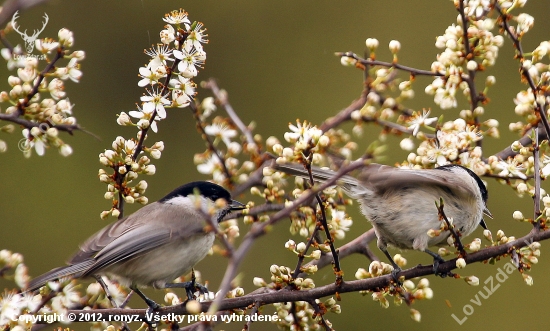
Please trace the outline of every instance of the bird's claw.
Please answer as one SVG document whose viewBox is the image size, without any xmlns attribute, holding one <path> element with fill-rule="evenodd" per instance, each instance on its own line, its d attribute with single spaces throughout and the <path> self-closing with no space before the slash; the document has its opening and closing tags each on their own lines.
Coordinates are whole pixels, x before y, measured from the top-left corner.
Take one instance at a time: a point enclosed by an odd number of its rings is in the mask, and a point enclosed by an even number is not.
<svg viewBox="0 0 550 331">
<path fill-rule="evenodd" d="M 195 299 L 194 294 L 197 290 L 202 294 L 206 294 L 209 293 L 208 289 L 204 286 L 194 281 L 186 281 L 188 282 L 166 284 L 165 287 L 168 288 L 184 288 L 186 292 L 187 298 L 188 300 L 192 300 Z"/>
<path fill-rule="evenodd" d="M 206 294 L 208 293 L 208 289 L 204 286 L 201 284 L 197 283 L 193 281 L 189 281 L 183 283 L 186 291 L 188 300 L 192 300 L 195 299 L 194 294 L 197 290 L 202 294 Z"/>
<path fill-rule="evenodd" d="M 150 330 L 151 329 L 156 328 L 156 323 L 153 323 L 155 322 L 149 320 L 148 317 L 153 315 L 154 311 L 160 308 L 160 305 L 155 302 L 151 300 L 150 300 L 146 302 L 148 306 L 145 316 L 144 321 L 148 326 Z"/>
<path fill-rule="evenodd" d="M 402 269 L 398 267 L 393 267 L 395 268 L 391 271 L 391 275 L 394 281 L 399 285 L 401 285 L 398 274 L 402 271 Z"/>
<path fill-rule="evenodd" d="M 435 275 L 440 277 L 443 278 L 447 277 L 449 274 L 450 273 L 445 273 L 439 272 L 439 267 L 440 263 L 442 263 L 446 262 L 444 259 L 439 256 L 435 257 L 434 255 L 433 270 Z"/>
</svg>

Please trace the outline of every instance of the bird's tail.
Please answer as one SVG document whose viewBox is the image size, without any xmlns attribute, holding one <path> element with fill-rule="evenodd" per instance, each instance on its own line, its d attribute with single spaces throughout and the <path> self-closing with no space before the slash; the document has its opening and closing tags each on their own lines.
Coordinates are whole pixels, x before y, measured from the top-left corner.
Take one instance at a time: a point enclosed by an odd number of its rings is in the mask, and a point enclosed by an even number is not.
<svg viewBox="0 0 550 331">
<path fill-rule="evenodd" d="M 275 164 L 271 167 L 277 171 L 281 171 L 285 173 L 290 175 L 302 177 L 309 178 L 308 172 L 304 169 L 303 165 L 294 163 L 287 163 L 285 164 Z M 322 169 L 318 167 L 312 167 L 312 175 L 314 180 L 320 182 L 324 182 L 332 178 L 336 175 L 336 172 L 326 169 Z M 358 182 L 356 178 L 348 175 L 344 175 L 338 179 L 337 184 L 342 187 L 345 191 L 350 192 L 358 186 Z"/>
<path fill-rule="evenodd" d="M 57 268 L 56 268 L 31 280 L 28 285 L 27 291 L 34 291 L 45 285 L 46 283 L 62 278 L 69 277 L 74 278 L 78 278 L 82 276 L 86 270 L 87 270 L 94 264 L 95 260 L 91 259 L 76 264 Z"/>
</svg>

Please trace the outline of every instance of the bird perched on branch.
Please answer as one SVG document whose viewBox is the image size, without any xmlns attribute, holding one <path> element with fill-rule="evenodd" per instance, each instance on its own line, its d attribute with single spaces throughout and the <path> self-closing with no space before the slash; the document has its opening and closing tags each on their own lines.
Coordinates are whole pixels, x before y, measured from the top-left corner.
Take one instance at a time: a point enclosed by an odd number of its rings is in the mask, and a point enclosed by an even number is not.
<svg viewBox="0 0 550 331">
<path fill-rule="evenodd" d="M 144 299 L 152 310 L 160 306 L 140 292 L 139 287 L 150 286 L 157 288 L 171 288 L 176 287 L 185 288 L 188 298 L 192 298 L 196 287 L 203 292 L 206 288 L 193 282 L 177 283 L 170 283 L 176 278 L 190 271 L 192 267 L 206 256 L 214 241 L 215 233 L 207 227 L 206 217 L 211 217 L 205 212 L 214 207 L 214 224 L 217 226 L 231 210 L 245 209 L 245 205 L 232 199 L 229 192 L 219 185 L 203 181 L 199 181 L 186 184 L 177 188 L 158 201 L 145 206 L 134 213 L 107 226 L 92 236 L 80 246 L 80 250 L 68 261 L 68 265 L 54 269 L 32 280 L 27 289 L 33 292 L 51 281 L 66 277 L 75 278 L 106 276 L 111 277 L 128 286 Z"/>
<path fill-rule="evenodd" d="M 405 169 L 376 164 L 369 164 L 360 169 L 358 178 L 347 175 L 340 178 L 337 183 L 347 195 L 359 202 L 363 214 L 372 224 L 377 237 L 377 245 L 391 262 L 394 268 L 394 276 L 401 270 L 387 251 L 388 244 L 401 249 L 413 249 L 425 252 L 434 257 L 434 269 L 436 273 L 439 263 L 445 261 L 437 254 L 427 248 L 446 244 L 451 231 L 443 231 L 437 236 L 428 236 L 429 230 L 439 230 L 441 223 L 438 209 L 434 203 L 442 198 L 445 203 L 445 215 L 453 220 L 454 227 L 464 236 L 471 234 L 479 224 L 486 229 L 483 214 L 493 218 L 486 206 L 488 195 L 486 187 L 482 181 L 474 172 L 460 165 L 446 165 L 433 169 Z M 309 178 L 309 174 L 302 164 L 275 164 L 273 168 L 291 175 Z M 335 172 L 314 167 L 311 172 L 315 181 L 323 182 L 335 176 Z"/>
</svg>

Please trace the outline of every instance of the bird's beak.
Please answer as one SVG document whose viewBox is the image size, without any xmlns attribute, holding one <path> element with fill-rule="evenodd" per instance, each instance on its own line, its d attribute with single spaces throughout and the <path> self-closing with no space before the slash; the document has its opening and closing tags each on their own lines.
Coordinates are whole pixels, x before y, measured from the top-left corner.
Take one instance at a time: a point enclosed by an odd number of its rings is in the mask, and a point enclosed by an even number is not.
<svg viewBox="0 0 550 331">
<path fill-rule="evenodd" d="M 490 218 L 493 219 L 493 215 L 492 214 L 487 208 L 486 206 L 483 211 L 484 214 Z"/>
<path fill-rule="evenodd" d="M 248 206 L 238 201 L 234 200 L 232 200 L 229 206 L 230 206 L 230 210 L 240 210 L 248 208 L 246 207 Z"/>
<path fill-rule="evenodd" d="M 487 216 L 492 219 L 493 219 L 493 216 L 489 210 L 488 210 L 486 206 L 483 211 L 483 214 Z M 487 229 L 487 226 L 483 218 L 482 218 L 479 224 L 485 229 Z"/>
</svg>

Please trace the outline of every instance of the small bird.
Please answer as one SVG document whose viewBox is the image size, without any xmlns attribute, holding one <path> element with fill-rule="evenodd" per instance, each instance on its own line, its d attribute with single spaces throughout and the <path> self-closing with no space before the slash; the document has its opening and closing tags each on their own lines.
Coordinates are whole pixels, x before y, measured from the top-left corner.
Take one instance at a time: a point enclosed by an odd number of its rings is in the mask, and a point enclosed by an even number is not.
<svg viewBox="0 0 550 331">
<path fill-rule="evenodd" d="M 435 203 L 443 198 L 445 204 L 444 211 L 447 217 L 452 217 L 454 226 L 465 236 L 471 234 L 479 224 L 486 229 L 483 214 L 493 218 L 486 206 L 488 195 L 486 187 L 480 178 L 472 171 L 462 166 L 451 164 L 432 169 L 406 169 L 377 164 L 369 164 L 360 169 L 357 178 L 347 175 L 339 179 L 338 183 L 347 195 L 359 202 L 363 215 L 372 223 L 377 239 L 377 246 L 391 262 L 394 268 L 394 276 L 401 271 L 387 250 L 388 244 L 401 249 L 413 249 L 426 252 L 434 258 L 434 270 L 436 274 L 439 263 L 445 261 L 437 254 L 427 249 L 430 246 L 446 245 L 450 232 L 445 230 L 438 236 L 430 237 L 427 232 L 432 229 L 439 230 L 441 223 Z M 289 174 L 309 178 L 308 173 L 301 164 L 275 164 L 272 168 Z M 312 172 L 314 180 L 323 182 L 335 176 L 335 172 L 313 167 Z"/>
<path fill-rule="evenodd" d="M 144 295 L 137 287 L 150 286 L 157 288 L 182 287 L 186 289 L 188 297 L 192 299 L 195 285 L 202 291 L 207 289 L 193 282 L 170 283 L 176 278 L 190 271 L 194 265 L 204 258 L 212 246 L 215 236 L 214 232 L 205 229 L 206 224 L 205 215 L 197 209 L 197 195 L 203 208 L 217 207 L 215 218 L 218 224 L 232 210 L 246 209 L 245 205 L 232 199 L 229 192 L 219 185 L 203 181 L 197 181 L 180 186 L 158 201 L 147 205 L 132 214 L 105 227 L 91 237 L 80 246 L 80 250 L 68 261 L 68 265 L 54 269 L 30 281 L 28 290 L 33 291 L 56 279 L 68 277 L 75 278 L 106 276 L 115 279 L 135 291 L 147 304 L 152 309 L 156 309 L 160 306 Z M 223 199 L 226 205 L 214 204 L 218 199 Z"/>
</svg>

